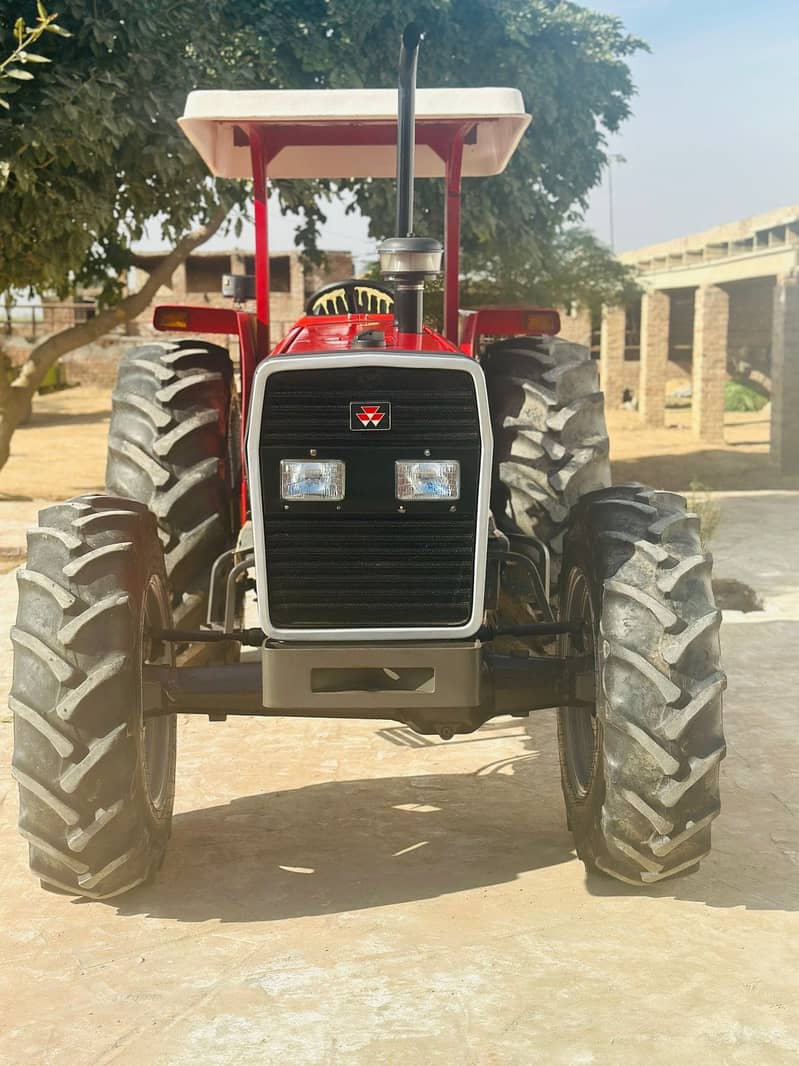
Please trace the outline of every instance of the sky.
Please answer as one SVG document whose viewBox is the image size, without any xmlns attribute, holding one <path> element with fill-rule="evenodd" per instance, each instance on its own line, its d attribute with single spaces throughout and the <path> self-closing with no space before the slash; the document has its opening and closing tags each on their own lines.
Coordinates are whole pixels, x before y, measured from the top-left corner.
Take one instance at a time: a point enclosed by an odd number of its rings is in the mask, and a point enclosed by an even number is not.
<svg viewBox="0 0 799 1066">
<path fill-rule="evenodd" d="M 799 0 L 593 0 L 583 4 L 619 17 L 630 32 L 646 40 L 652 52 L 635 56 L 630 62 L 638 92 L 632 103 L 633 115 L 609 141 L 608 151 L 625 159 L 612 165 L 615 250 L 624 251 L 799 202 Z M 375 252 L 363 218 L 344 214 L 343 206 L 332 204 L 320 244 L 326 249 L 351 249 L 361 261 Z M 610 245 L 610 210 L 607 177 L 591 192 L 585 221 L 601 240 Z M 294 221 L 270 211 L 270 243 L 274 250 L 293 248 Z M 219 237 L 207 247 L 230 247 L 231 240 Z M 251 245 L 253 236 L 246 230 L 238 244 Z M 535 100 L 525 101 L 535 120 Z M 534 122 L 527 136 L 536 136 Z"/>
<path fill-rule="evenodd" d="M 615 246 L 620 252 L 799 202 L 799 3 L 795 0 L 609 0 L 591 6 L 621 17 L 629 31 L 647 40 L 653 52 L 635 57 L 631 64 L 638 94 L 633 103 L 634 116 L 609 141 L 609 151 L 623 156 L 626 162 L 613 165 L 613 183 Z M 592 192 L 586 221 L 603 241 L 610 243 L 607 181 Z"/>
</svg>

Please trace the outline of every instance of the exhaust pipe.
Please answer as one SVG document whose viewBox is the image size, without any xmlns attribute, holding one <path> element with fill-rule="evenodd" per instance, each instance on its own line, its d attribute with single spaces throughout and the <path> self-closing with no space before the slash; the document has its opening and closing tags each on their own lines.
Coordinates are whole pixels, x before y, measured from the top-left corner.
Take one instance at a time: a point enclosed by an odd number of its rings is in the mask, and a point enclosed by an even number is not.
<svg viewBox="0 0 799 1066">
<path fill-rule="evenodd" d="M 383 242 L 379 248 L 381 275 L 395 284 L 395 316 L 398 333 L 421 334 L 423 321 L 423 295 L 425 278 L 440 274 L 443 249 L 438 240 L 413 237 L 413 212 L 415 137 L 415 99 L 416 77 L 419 49 L 423 36 L 416 24 L 410 23 L 402 33 L 399 63 L 398 92 L 397 182 L 396 236 Z"/>
<path fill-rule="evenodd" d="M 413 218 L 415 140 L 415 92 L 419 49 L 423 36 L 416 24 L 412 23 L 402 33 L 399 62 L 398 89 L 397 195 L 396 225 L 395 232 L 397 237 L 408 237 L 412 236 Z"/>
</svg>

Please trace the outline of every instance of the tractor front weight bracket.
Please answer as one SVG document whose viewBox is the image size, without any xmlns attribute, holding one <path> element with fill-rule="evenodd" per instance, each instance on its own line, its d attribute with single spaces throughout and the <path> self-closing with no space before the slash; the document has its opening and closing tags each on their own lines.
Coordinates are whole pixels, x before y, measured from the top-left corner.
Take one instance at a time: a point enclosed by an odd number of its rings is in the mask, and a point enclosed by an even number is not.
<svg viewBox="0 0 799 1066">
<path fill-rule="evenodd" d="M 533 711 L 563 706 L 582 707 L 592 713 L 595 699 L 595 669 L 592 657 L 513 655 L 496 654 L 478 641 L 348 645 L 267 643 L 262 646 L 260 660 L 231 665 L 187 667 L 144 666 L 142 680 L 142 700 L 145 719 L 176 713 L 206 715 L 214 721 L 231 716 L 296 717 L 398 721 L 423 734 L 437 734 L 444 739 L 476 730 L 489 719 L 504 715 L 523 717 Z"/>
</svg>

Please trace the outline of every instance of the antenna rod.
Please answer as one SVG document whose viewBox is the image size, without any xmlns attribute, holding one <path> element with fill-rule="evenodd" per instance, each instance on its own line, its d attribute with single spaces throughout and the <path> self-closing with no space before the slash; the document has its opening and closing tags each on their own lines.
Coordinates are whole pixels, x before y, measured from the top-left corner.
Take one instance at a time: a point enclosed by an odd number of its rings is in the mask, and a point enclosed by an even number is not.
<svg viewBox="0 0 799 1066">
<path fill-rule="evenodd" d="M 411 23 L 405 29 L 402 35 L 399 63 L 399 77 L 397 167 L 397 198 L 396 235 L 400 237 L 411 236 L 413 228 L 414 162 L 415 138 L 415 97 L 417 64 L 420 45 L 423 35 L 415 23 Z"/>
</svg>

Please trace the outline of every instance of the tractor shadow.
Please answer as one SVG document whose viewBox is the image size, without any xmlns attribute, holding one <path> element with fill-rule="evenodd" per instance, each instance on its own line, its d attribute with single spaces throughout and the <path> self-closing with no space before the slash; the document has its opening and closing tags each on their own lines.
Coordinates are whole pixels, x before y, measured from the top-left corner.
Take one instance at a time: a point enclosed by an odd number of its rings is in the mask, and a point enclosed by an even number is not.
<svg viewBox="0 0 799 1066">
<path fill-rule="evenodd" d="M 267 921 L 359 910 L 436 897 L 512 881 L 525 872 L 572 861 L 574 857 L 561 806 L 556 765 L 539 768 L 540 752 L 530 750 L 470 772 L 338 781 L 238 798 L 227 804 L 176 815 L 165 864 L 155 882 L 111 903 L 124 915 L 143 914 L 182 921 Z M 542 777 L 548 781 L 545 798 L 537 785 Z"/>
<path fill-rule="evenodd" d="M 176 815 L 165 865 L 154 882 L 108 903 L 122 915 L 137 914 L 180 921 L 265 922 L 323 914 L 335 914 L 433 898 L 515 881 L 524 873 L 574 863 L 564 882 L 582 878 L 588 898 L 653 899 L 699 902 L 709 907 L 791 912 L 799 910 L 799 830 L 784 805 L 776 821 L 773 794 L 739 784 L 740 766 L 734 740 L 723 770 L 724 811 L 714 828 L 714 849 L 698 872 L 648 887 L 633 887 L 600 875 L 584 875 L 565 824 L 554 731 L 550 723 L 532 738 L 522 734 L 519 754 L 488 763 L 472 773 L 440 773 L 334 781 L 237 798 L 228 803 Z M 381 739 L 413 748 L 401 727 Z M 485 738 L 479 734 L 450 743 L 473 744 Z M 528 899 L 540 891 L 528 880 L 525 892 Z M 440 743 L 419 738 L 426 746 Z"/>
</svg>

